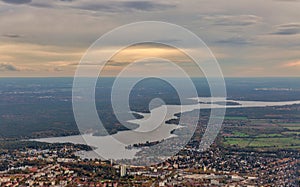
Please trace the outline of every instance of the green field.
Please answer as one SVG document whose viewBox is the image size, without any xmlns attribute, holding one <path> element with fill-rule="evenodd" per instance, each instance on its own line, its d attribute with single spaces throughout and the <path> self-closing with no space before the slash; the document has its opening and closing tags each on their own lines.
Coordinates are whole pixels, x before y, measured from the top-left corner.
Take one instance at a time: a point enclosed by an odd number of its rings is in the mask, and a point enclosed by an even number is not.
<svg viewBox="0 0 300 187">
<path fill-rule="evenodd" d="M 252 139 L 250 138 L 225 138 L 225 145 L 228 145 L 233 146 L 233 145 L 241 147 L 248 147 L 248 146 Z"/>
<path fill-rule="evenodd" d="M 280 126 L 297 126 L 295 127 L 299 126 L 300 128 L 300 123 L 279 123 Z"/>
<path fill-rule="evenodd" d="M 300 123 L 279 123 L 278 125 L 284 128 L 286 128 L 290 130 L 300 130 Z"/>
<path fill-rule="evenodd" d="M 300 136 L 299 138 L 300 130 L 300 123 L 285 123 L 275 124 L 268 121 L 268 119 L 261 120 L 257 120 L 253 119 L 248 125 L 243 127 L 241 126 L 235 126 L 229 131 L 229 135 L 225 136 L 223 143 L 228 146 L 233 146 L 255 148 L 292 148 L 298 149 L 300 146 Z"/>
<path fill-rule="evenodd" d="M 245 133 L 237 131 L 236 130 L 233 134 L 234 136 L 241 137 L 248 137 L 249 135 Z"/>
<path fill-rule="evenodd" d="M 299 127 L 295 126 L 285 126 L 287 127 L 283 127 L 289 130 L 297 130 L 295 131 L 300 130 L 300 125 Z"/>
<path fill-rule="evenodd" d="M 256 138 L 252 141 L 250 142 L 249 147 L 272 147 L 285 148 L 289 147 L 298 146 L 300 145 L 300 139 L 295 138 L 291 137 L 285 137 L 283 138 Z"/>
<path fill-rule="evenodd" d="M 255 137 L 259 138 L 263 138 L 276 137 L 281 137 L 284 135 L 280 134 L 260 134 Z"/>
<path fill-rule="evenodd" d="M 225 118 L 223 119 L 228 120 L 246 120 L 249 118 L 242 116 L 225 116 Z"/>
<path fill-rule="evenodd" d="M 300 132 L 296 131 L 285 131 L 287 132 L 283 132 L 282 134 L 293 135 L 300 135 Z"/>
<path fill-rule="evenodd" d="M 291 148 L 296 146 L 299 147 L 300 145 L 300 140 L 299 138 L 289 137 L 285 137 L 277 138 L 279 137 L 273 138 L 262 138 L 256 137 L 258 138 L 225 138 L 225 139 L 224 143 L 231 146 L 236 145 L 234 146 L 245 147 L 260 148 L 267 147 L 271 148 L 275 147 L 280 148 Z"/>
</svg>

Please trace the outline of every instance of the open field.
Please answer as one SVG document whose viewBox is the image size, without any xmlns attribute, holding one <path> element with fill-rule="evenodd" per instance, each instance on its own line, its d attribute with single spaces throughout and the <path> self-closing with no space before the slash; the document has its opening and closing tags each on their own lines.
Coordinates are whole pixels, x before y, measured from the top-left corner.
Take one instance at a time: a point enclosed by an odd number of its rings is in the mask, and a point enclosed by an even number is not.
<svg viewBox="0 0 300 187">
<path fill-rule="evenodd" d="M 285 137 L 267 138 L 255 137 L 253 138 L 225 138 L 225 139 L 224 143 L 231 146 L 237 146 L 245 148 L 245 147 L 260 148 L 282 148 L 280 149 L 288 148 L 292 148 L 299 147 L 300 145 L 300 138 L 290 137 Z"/>
<path fill-rule="evenodd" d="M 300 130 L 300 123 L 279 123 L 278 125 L 282 127 L 292 131 L 296 131 Z"/>
<path fill-rule="evenodd" d="M 248 118 L 244 116 L 227 116 L 223 119 L 228 120 L 247 120 Z"/>
<path fill-rule="evenodd" d="M 300 132 L 296 131 L 286 131 L 288 132 L 283 132 L 283 134 L 287 134 L 300 135 Z"/>
<path fill-rule="evenodd" d="M 247 123 L 242 125 L 237 125 L 232 123 L 224 128 L 224 132 L 223 142 L 225 146 L 237 146 L 243 148 L 257 148 L 272 149 L 276 148 L 281 149 L 300 149 L 300 123 L 296 122 L 297 123 L 282 123 L 284 122 L 279 123 L 271 119 L 249 119 Z M 242 123 L 236 119 L 238 124 Z"/>
<path fill-rule="evenodd" d="M 298 131 L 296 130 L 300 130 L 300 127 L 293 126 L 284 127 L 286 128 L 286 129 L 294 131 L 294 130 Z"/>
</svg>

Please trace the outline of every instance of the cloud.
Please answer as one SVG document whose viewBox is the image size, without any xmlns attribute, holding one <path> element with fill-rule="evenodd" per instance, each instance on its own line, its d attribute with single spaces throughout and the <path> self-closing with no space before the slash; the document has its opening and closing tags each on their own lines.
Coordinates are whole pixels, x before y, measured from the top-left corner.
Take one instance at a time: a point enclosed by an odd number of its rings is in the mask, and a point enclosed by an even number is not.
<svg viewBox="0 0 300 187">
<path fill-rule="evenodd" d="M 112 1 L 97 3 L 94 1 L 90 1 L 92 2 L 87 2 L 83 4 L 81 4 L 70 6 L 73 8 L 84 10 L 93 11 L 114 12 L 126 12 L 134 10 L 143 11 L 150 11 L 163 10 L 176 7 L 175 5 L 161 3 L 150 1 Z"/>
<path fill-rule="evenodd" d="M 252 43 L 253 42 L 243 37 L 239 36 L 235 37 L 232 37 L 225 39 L 217 41 L 215 42 L 219 44 L 230 45 L 248 45 Z"/>
<path fill-rule="evenodd" d="M 54 6 L 53 2 L 47 1 L 49 2 L 45 1 L 41 1 L 25 0 L 0 0 L 2 1 L 9 4 L 18 5 L 25 4 L 33 7 L 48 8 L 54 8 L 57 6 Z"/>
<path fill-rule="evenodd" d="M 276 27 L 276 31 L 270 34 L 279 35 L 291 35 L 300 34 L 300 23 L 286 23 L 288 24 L 284 24 L 278 25 Z"/>
<path fill-rule="evenodd" d="M 20 38 L 23 36 L 16 34 L 4 34 L 1 36 L 5 37 L 10 38 Z"/>
<path fill-rule="evenodd" d="M 31 0 L 2 0 L 3 2 L 11 4 L 24 4 L 31 3 Z"/>
<path fill-rule="evenodd" d="M 107 65 L 111 66 L 122 67 L 123 67 L 130 64 L 132 62 L 119 61 L 113 60 L 109 60 L 107 63 Z"/>
<path fill-rule="evenodd" d="M 141 11 L 156 11 L 163 10 L 176 7 L 176 5 L 172 4 L 163 3 L 150 1 L 149 0 L 139 1 L 94 1 L 90 0 L 82 1 L 69 0 L 47 1 L 42 1 L 34 0 L 36 1 L 26 0 L 13 0 L 12 2 L 9 0 L 2 0 L 7 3 L 19 4 L 23 4 L 27 3 L 30 6 L 41 8 L 54 8 L 58 9 L 65 8 L 81 10 L 97 12 L 101 12 L 116 13 L 120 12 Z"/>
<path fill-rule="evenodd" d="M 176 6 L 174 5 L 158 3 L 156 3 L 152 1 L 127 1 L 129 2 L 124 2 L 122 3 L 124 7 L 131 9 L 147 11 L 158 10 L 162 10 L 170 8 L 175 8 Z"/>
<path fill-rule="evenodd" d="M 0 71 L 20 71 L 20 69 L 16 66 L 12 64 L 8 63 L 0 63 Z"/>
<path fill-rule="evenodd" d="M 51 4 L 48 2 L 33 2 L 29 4 L 30 6 L 40 8 L 58 8 L 58 6 L 53 5 L 55 4 Z"/>
<path fill-rule="evenodd" d="M 131 63 L 132 62 L 122 61 L 110 60 L 106 62 L 105 61 L 106 66 L 111 66 L 122 67 L 127 65 Z M 81 62 L 83 63 L 78 64 L 80 63 L 71 63 L 67 65 L 70 66 L 79 66 L 77 65 L 84 66 L 93 66 L 98 67 L 100 63 L 98 62 Z M 101 65 L 103 63 L 102 61 Z"/>
<path fill-rule="evenodd" d="M 202 20 L 210 22 L 214 25 L 223 26 L 247 26 L 254 25 L 260 22 L 261 22 L 262 18 L 254 15 L 217 15 L 215 16 L 206 16 L 202 17 Z"/>
<path fill-rule="evenodd" d="M 89 11 L 95 11 L 112 12 L 119 12 L 120 10 L 119 11 L 119 6 L 114 6 L 112 2 L 108 3 L 101 3 L 91 2 L 93 3 L 89 3 L 77 5 L 71 5 L 70 7 L 74 9 L 77 9 Z"/>
<path fill-rule="evenodd" d="M 275 0 L 273 1 L 284 2 L 300 2 L 299 0 Z"/>
<path fill-rule="evenodd" d="M 283 65 L 285 67 L 298 67 L 299 66 L 300 68 L 300 60 L 296 61 L 292 61 L 288 62 Z"/>
<path fill-rule="evenodd" d="M 55 67 L 54 66 L 53 71 L 59 72 L 63 71 L 63 69 L 59 67 Z"/>
</svg>

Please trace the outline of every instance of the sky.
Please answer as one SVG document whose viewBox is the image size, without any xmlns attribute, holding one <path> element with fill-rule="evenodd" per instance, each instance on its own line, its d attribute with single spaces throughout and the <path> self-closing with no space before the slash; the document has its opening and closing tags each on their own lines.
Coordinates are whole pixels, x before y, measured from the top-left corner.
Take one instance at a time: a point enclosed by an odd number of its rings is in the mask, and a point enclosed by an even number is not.
<svg viewBox="0 0 300 187">
<path fill-rule="evenodd" d="M 193 32 L 205 42 L 216 58 L 225 77 L 300 77 L 300 0 L 179 0 L 166 0 L 162 1 L 150 0 L 133 1 L 123 0 L 102 1 L 88 0 L 1 0 L 0 5 L 0 77 L 56 77 L 73 76 L 78 63 L 91 44 L 104 34 L 122 25 L 140 21 L 163 21 L 179 25 Z M 171 60 L 182 62 L 188 67 L 189 58 L 185 59 L 172 49 L 156 46 L 147 46 L 143 45 L 138 48 L 134 47 L 127 50 L 112 59 L 105 69 L 105 76 L 114 76 L 130 61 L 132 56 L 153 55 L 157 54 L 163 57 L 169 56 Z M 157 63 L 156 68 L 166 73 L 168 72 L 167 66 Z M 143 71 L 147 64 L 142 62 L 138 71 Z M 202 76 L 202 73 L 194 72 L 193 76 Z M 162 37 L 173 34 L 161 33 Z M 193 69 L 191 64 L 189 69 Z"/>
</svg>

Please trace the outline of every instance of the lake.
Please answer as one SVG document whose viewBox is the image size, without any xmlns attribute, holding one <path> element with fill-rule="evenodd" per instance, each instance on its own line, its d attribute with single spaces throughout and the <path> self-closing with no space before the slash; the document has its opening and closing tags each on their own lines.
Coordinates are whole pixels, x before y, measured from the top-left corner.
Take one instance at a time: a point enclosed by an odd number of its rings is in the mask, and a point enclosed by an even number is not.
<svg viewBox="0 0 300 187">
<path fill-rule="evenodd" d="M 196 109 L 225 108 L 263 107 L 270 106 L 280 106 L 296 104 L 300 104 L 300 101 L 271 102 L 255 101 L 224 100 L 223 98 L 193 98 L 194 100 L 198 100 L 200 104 L 186 105 L 165 105 L 152 109 L 149 114 L 143 113 L 138 113 L 144 116 L 143 120 L 142 118 L 128 121 L 140 125 L 137 129 L 117 132 L 117 134 L 106 136 L 93 136 L 92 134 L 88 134 L 71 136 L 33 139 L 35 141 L 51 143 L 63 143 L 86 144 L 95 148 L 95 151 L 81 151 L 76 154 L 84 158 L 100 158 L 117 160 L 122 159 L 133 159 L 140 149 L 126 149 L 126 146 L 134 144 L 141 143 L 165 140 L 177 136 L 170 133 L 177 128 L 183 128 L 183 126 L 165 123 L 167 120 L 175 118 L 174 114 L 179 113 L 192 111 Z M 239 105 L 225 105 L 220 102 L 229 102 L 238 103 Z"/>
</svg>

